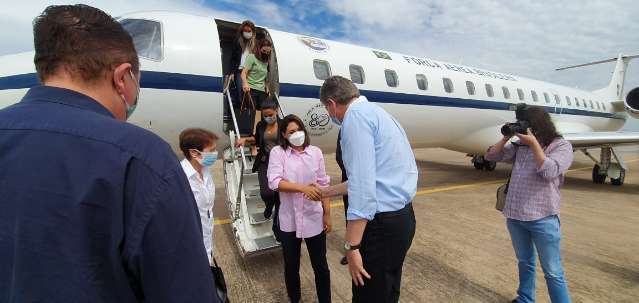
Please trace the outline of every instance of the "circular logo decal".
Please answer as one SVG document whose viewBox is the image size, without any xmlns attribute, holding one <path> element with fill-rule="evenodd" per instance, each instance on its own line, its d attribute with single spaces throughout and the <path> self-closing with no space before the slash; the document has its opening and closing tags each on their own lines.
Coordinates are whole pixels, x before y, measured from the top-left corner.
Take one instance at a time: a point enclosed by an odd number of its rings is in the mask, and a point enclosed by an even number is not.
<svg viewBox="0 0 639 303">
<path fill-rule="evenodd" d="M 301 42 L 311 49 L 317 52 L 324 52 L 328 51 L 329 47 L 325 42 L 320 39 L 312 37 L 304 36 L 300 36 L 299 39 Z"/>
<path fill-rule="evenodd" d="M 312 136 L 321 136 L 330 132 L 333 128 L 330 117 L 324 106 L 321 103 L 314 106 L 307 112 L 303 121 L 307 128 L 308 133 Z"/>
</svg>

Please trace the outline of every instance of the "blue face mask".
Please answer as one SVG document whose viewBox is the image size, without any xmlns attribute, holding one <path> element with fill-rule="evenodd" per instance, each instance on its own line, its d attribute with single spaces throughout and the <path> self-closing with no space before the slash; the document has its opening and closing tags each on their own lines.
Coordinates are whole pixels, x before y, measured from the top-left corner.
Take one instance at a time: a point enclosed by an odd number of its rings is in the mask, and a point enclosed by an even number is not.
<svg viewBox="0 0 639 303">
<path fill-rule="evenodd" d="M 338 120 L 336 116 L 330 116 L 332 123 L 338 126 L 341 126 L 342 124 L 342 122 Z"/>
<path fill-rule="evenodd" d="M 338 126 L 341 126 L 342 124 L 342 122 L 338 120 L 338 118 L 337 117 L 330 114 L 330 112 L 328 112 L 328 108 L 327 106 L 327 111 L 329 114 L 330 120 L 331 118 L 332 123 Z"/>
<path fill-rule="evenodd" d="M 218 153 L 219 152 L 216 151 L 212 152 L 199 152 L 202 157 L 202 159 L 198 159 L 198 161 L 202 166 L 207 167 L 211 166 L 214 164 L 218 157 Z"/>
<path fill-rule="evenodd" d="M 126 110 L 126 118 L 128 119 L 134 112 L 136 110 L 139 99 L 140 87 L 135 76 L 134 75 L 130 69 L 130 75 L 132 79 L 137 85 L 137 91 L 134 103 L 133 105 L 129 105 L 126 100 L 123 94 L 121 97 L 124 103 Z"/>
<path fill-rule="evenodd" d="M 276 122 L 276 118 L 271 116 L 265 116 L 264 119 L 266 123 L 270 125 Z"/>
</svg>

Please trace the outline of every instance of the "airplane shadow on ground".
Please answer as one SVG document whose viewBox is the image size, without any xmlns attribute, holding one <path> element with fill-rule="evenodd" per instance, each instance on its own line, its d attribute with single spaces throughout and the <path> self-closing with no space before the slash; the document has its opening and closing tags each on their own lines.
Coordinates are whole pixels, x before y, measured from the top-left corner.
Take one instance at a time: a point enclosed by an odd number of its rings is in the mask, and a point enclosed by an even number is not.
<svg viewBox="0 0 639 303">
<path fill-rule="evenodd" d="M 419 273 L 419 281 L 436 281 L 431 283 L 436 288 L 441 285 L 457 285 L 454 296 L 462 298 L 462 294 L 466 296 L 475 298 L 482 302 L 509 302 L 513 299 L 488 287 L 473 281 L 467 277 L 467 274 L 441 262 L 434 257 L 418 250 L 412 250 L 404 265 L 404 268 L 424 268 L 428 269 Z"/>
<path fill-rule="evenodd" d="M 570 251 L 566 251 L 561 254 L 564 254 L 564 258 L 571 261 L 571 262 L 596 269 L 602 272 L 617 276 L 620 280 L 629 281 L 629 282 L 639 284 L 639 273 L 638 268 L 629 268 L 631 265 L 627 265 L 626 267 L 615 264 L 594 258 L 591 256 L 577 252 Z"/>
<path fill-rule="evenodd" d="M 577 189 L 582 192 L 603 192 L 620 193 L 635 194 L 639 194 L 639 184 L 634 184 L 626 183 L 621 186 L 615 186 L 611 184 L 609 178 L 605 184 L 595 184 L 589 179 L 574 177 L 569 175 L 565 177 L 564 188 Z"/>
</svg>

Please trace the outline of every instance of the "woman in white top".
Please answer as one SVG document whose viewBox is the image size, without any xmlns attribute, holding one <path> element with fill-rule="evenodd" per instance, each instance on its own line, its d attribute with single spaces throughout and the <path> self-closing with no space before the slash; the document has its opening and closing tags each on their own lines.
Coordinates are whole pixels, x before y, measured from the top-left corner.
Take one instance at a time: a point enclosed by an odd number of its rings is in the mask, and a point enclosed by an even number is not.
<svg viewBox="0 0 639 303">
<path fill-rule="evenodd" d="M 243 98 L 243 86 L 241 73 L 245 65 L 246 58 L 251 54 L 255 54 L 256 44 L 256 29 L 254 24 L 251 20 L 246 20 L 238 27 L 235 39 L 232 43 L 230 51 L 231 55 L 227 65 L 224 69 L 227 74 L 227 79 L 234 81 L 235 89 L 231 91 L 233 101 L 236 108 L 236 115 L 239 115 L 238 120 L 241 135 L 247 136 L 253 133 L 253 122 L 254 118 L 250 117 L 244 117 L 242 112 L 238 112 Z"/>
<path fill-rule="evenodd" d="M 210 263 L 212 258 L 213 248 L 213 206 L 215 195 L 215 187 L 212 175 L 209 168 L 217 159 L 216 143 L 218 138 L 215 134 L 207 130 L 199 128 L 192 128 L 184 130 L 180 135 L 179 140 L 180 148 L 184 155 L 185 159 L 181 161 L 181 165 L 186 175 L 196 201 L 201 220 L 204 246 Z"/>
</svg>

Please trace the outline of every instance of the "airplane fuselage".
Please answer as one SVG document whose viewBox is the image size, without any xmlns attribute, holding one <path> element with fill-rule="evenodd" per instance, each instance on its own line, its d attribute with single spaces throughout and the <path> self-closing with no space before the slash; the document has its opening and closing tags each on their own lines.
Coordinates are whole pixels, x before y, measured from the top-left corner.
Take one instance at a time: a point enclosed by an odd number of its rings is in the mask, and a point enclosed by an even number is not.
<svg viewBox="0 0 639 303">
<path fill-rule="evenodd" d="M 405 129 L 413 147 L 442 147 L 471 154 L 481 154 L 500 137 L 499 128 L 506 122 L 514 120 L 513 105 L 521 102 L 544 107 L 551 115 L 558 129 L 563 132 L 616 131 L 624 125 L 625 117 L 613 111 L 612 103 L 614 97 L 471 67 L 273 30 L 266 30 L 273 43 L 275 55 L 271 63 L 271 78 L 284 113 L 298 115 L 305 123 L 311 135 L 311 142 L 329 152 L 335 147 L 338 127 L 332 124 L 326 111 L 318 100 L 320 86 L 327 75 L 341 75 L 354 80 L 364 96 L 381 106 L 398 119 Z M 140 103 L 130 122 L 156 133 L 167 141 L 177 150 L 178 136 L 181 130 L 190 127 L 202 127 L 216 131 L 220 135 L 224 134 L 223 59 L 226 51 L 221 45 L 223 24 L 231 22 L 205 17 L 165 12 L 147 12 L 122 16 L 120 20 L 140 20 L 144 22 L 156 22 L 158 31 L 153 38 L 159 44 L 153 49 L 139 49 L 142 69 Z M 28 88 L 38 84 L 33 65 L 33 52 L 0 58 L 0 108 L 19 101 Z"/>
</svg>

